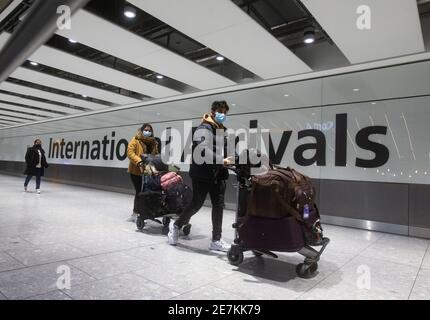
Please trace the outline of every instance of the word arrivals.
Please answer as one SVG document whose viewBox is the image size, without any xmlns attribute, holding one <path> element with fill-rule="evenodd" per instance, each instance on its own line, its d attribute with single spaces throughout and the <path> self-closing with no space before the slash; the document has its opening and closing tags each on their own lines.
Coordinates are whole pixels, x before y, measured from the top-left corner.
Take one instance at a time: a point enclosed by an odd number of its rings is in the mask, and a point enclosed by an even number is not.
<svg viewBox="0 0 430 320">
<path fill-rule="evenodd" d="M 227 130 L 227 155 L 233 155 L 241 143 L 245 142 L 244 150 L 259 149 L 262 154 L 267 152 L 255 162 L 251 161 L 252 164 L 257 164 L 267 158 L 274 164 L 281 164 L 287 152 L 292 155 L 296 164 L 304 167 L 313 165 L 326 166 L 327 150 L 327 138 L 323 131 L 327 131 L 334 130 L 335 137 L 334 154 L 334 166 L 339 167 L 347 167 L 347 160 L 348 122 L 346 113 L 336 114 L 336 122 L 321 127 L 322 131 L 317 129 L 306 129 L 297 132 L 297 144 L 293 150 L 287 150 L 293 143 L 293 131 L 289 130 L 281 132 L 279 146 L 274 145 L 273 133 L 268 130 L 258 130 L 258 120 L 251 120 L 248 132 L 244 129 L 232 130 Z M 176 163 L 190 163 L 191 155 L 196 163 L 213 163 L 213 156 L 207 150 L 213 150 L 217 164 L 222 164 L 225 152 L 224 145 L 224 130 L 216 130 L 216 139 L 212 139 L 207 130 L 196 131 L 193 137 L 194 141 L 203 141 L 202 146 L 198 145 L 192 151 L 190 140 L 191 133 L 196 128 L 191 128 L 191 124 L 184 123 L 184 138 L 177 129 L 167 128 L 162 135 L 162 158 L 164 162 L 172 161 Z M 374 168 L 382 166 L 388 162 L 390 153 L 385 145 L 375 142 L 371 139 L 371 135 L 387 135 L 387 126 L 369 126 L 360 129 L 355 136 L 355 143 L 359 148 L 372 152 L 375 156 L 369 160 L 356 157 L 354 166 L 364 168 Z M 262 138 L 263 149 L 250 144 L 250 140 L 256 141 L 260 138 L 255 136 Z M 299 144 L 306 138 L 312 138 L 315 142 Z M 309 154 L 313 156 L 304 156 Z"/>
<path fill-rule="evenodd" d="M 186 307 L 178 306 L 176 303 L 174 307 L 169 307 L 168 315 L 193 315 L 197 318 L 199 318 L 201 314 L 203 307 Z"/>
</svg>

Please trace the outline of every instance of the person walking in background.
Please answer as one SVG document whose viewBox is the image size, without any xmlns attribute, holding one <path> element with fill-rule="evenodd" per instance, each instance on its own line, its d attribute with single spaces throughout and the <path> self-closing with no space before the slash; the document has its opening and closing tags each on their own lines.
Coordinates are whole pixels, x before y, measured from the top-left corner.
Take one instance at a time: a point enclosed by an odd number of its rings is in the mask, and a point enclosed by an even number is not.
<svg viewBox="0 0 430 320">
<path fill-rule="evenodd" d="M 42 148 L 42 142 L 40 139 L 36 139 L 32 147 L 28 148 L 25 156 L 26 168 L 24 174 L 27 175 L 24 184 L 24 191 L 26 192 L 28 188 L 28 185 L 33 176 L 36 176 L 36 191 L 39 195 L 41 192 L 40 185 L 41 187 L 41 177 L 44 176 L 44 169 L 49 167 L 46 160 L 45 152 Z"/>
<path fill-rule="evenodd" d="M 217 129 L 224 133 L 226 129 L 223 124 L 226 119 L 226 115 L 230 108 L 225 101 L 215 101 L 212 105 L 210 113 L 204 114 L 202 122 L 195 131 L 193 138 L 193 153 L 197 146 L 203 149 L 208 158 L 213 159 L 208 163 L 197 163 L 193 157 L 189 173 L 192 180 L 193 192 L 193 197 L 192 202 L 188 209 L 184 211 L 176 221 L 172 221 L 169 226 L 168 241 L 170 245 L 177 245 L 180 230 L 184 225 L 188 224 L 191 217 L 201 209 L 208 193 L 210 195 L 212 206 L 212 240 L 208 249 L 218 251 L 227 252 L 231 246 L 221 239 L 222 231 L 222 227 L 224 203 L 224 198 L 226 187 L 226 181 L 229 176 L 228 170 L 225 166 L 231 163 L 230 158 L 224 158 L 224 151 L 216 150 L 216 146 L 219 145 L 226 148 L 226 139 L 224 134 L 217 133 Z"/>
<path fill-rule="evenodd" d="M 159 154 L 159 150 L 158 143 L 154 135 L 152 126 L 148 123 L 144 123 L 140 129 L 138 129 L 137 133 L 131 140 L 128 145 L 127 151 L 127 155 L 130 161 L 128 169 L 133 185 L 135 189 L 135 194 L 133 211 L 132 215 L 129 219 L 129 221 L 135 222 L 138 214 L 136 210 L 137 206 L 138 195 L 142 190 L 142 178 L 144 171 L 144 167 L 142 159 L 142 155 L 146 154 L 150 154 L 154 155 Z"/>
</svg>

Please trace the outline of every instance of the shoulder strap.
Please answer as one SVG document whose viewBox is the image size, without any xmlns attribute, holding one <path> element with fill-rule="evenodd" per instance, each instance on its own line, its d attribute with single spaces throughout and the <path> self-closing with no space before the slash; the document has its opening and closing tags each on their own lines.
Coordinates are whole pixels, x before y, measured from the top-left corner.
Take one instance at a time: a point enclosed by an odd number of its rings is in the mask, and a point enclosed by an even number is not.
<svg viewBox="0 0 430 320">
<path fill-rule="evenodd" d="M 297 220 L 302 222 L 303 220 L 299 212 L 285 201 L 280 195 L 279 192 L 274 192 L 279 202 L 286 211 L 288 213 L 296 218 Z"/>
<path fill-rule="evenodd" d="M 274 190 L 273 193 L 276 195 L 277 199 L 283 208 L 288 213 L 293 216 L 299 221 L 303 221 L 301 216 L 299 212 L 294 208 L 286 201 L 283 199 L 278 191 Z M 274 171 L 270 173 L 272 173 L 276 175 L 281 178 L 286 176 L 286 173 L 283 173 L 278 171 Z M 272 189 L 273 188 L 276 186 L 272 185 Z"/>
</svg>

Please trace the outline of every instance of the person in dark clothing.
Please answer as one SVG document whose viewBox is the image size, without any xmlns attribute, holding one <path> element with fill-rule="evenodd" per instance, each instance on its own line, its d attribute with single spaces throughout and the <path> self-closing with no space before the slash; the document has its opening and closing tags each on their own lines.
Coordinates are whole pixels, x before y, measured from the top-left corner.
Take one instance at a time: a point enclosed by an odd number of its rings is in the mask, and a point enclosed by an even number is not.
<svg viewBox="0 0 430 320">
<path fill-rule="evenodd" d="M 169 244 L 176 245 L 178 241 L 179 234 L 179 230 L 188 223 L 192 216 L 200 210 L 208 193 L 210 196 L 212 207 L 212 239 L 209 249 L 226 252 L 230 246 L 221 239 L 224 202 L 224 196 L 226 188 L 226 181 L 229 175 L 228 169 L 224 166 L 230 164 L 230 158 L 224 158 L 226 143 L 225 132 L 226 128 L 223 126 L 229 107 L 225 101 L 215 101 L 212 105 L 211 112 L 204 115 L 201 123 L 193 134 L 193 155 L 189 173 L 192 180 L 193 192 L 193 197 L 191 205 L 185 210 L 177 220 L 170 223 L 168 236 Z M 204 160 L 195 156 L 201 154 Z M 198 147 L 199 152 L 195 152 Z"/>
<path fill-rule="evenodd" d="M 132 216 L 128 220 L 135 223 L 138 214 L 136 209 L 137 205 L 138 194 L 142 191 L 142 182 L 144 170 L 144 165 L 141 156 L 144 154 L 150 154 L 155 155 L 159 154 L 157 138 L 154 138 L 153 133 L 153 129 L 150 123 L 145 123 L 137 132 L 135 136 L 131 140 L 128 145 L 127 150 L 127 155 L 130 160 L 128 170 L 135 190 L 135 194 L 133 210 Z"/>
<path fill-rule="evenodd" d="M 32 147 L 28 148 L 25 156 L 26 168 L 24 174 L 27 175 L 24 184 L 24 189 L 26 192 L 29 183 L 33 176 L 36 176 L 36 191 L 39 195 L 41 192 L 40 186 L 41 184 L 41 177 L 44 176 L 44 169 L 49 167 L 46 160 L 45 152 L 42 148 L 42 142 L 40 139 L 36 139 Z"/>
</svg>

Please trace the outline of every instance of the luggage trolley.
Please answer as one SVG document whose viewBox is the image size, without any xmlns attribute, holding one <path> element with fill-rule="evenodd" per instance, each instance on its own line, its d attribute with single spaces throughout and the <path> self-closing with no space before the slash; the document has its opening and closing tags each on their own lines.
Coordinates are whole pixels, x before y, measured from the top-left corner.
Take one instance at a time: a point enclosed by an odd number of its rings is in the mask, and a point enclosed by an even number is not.
<svg viewBox="0 0 430 320">
<path fill-rule="evenodd" d="M 177 219 L 182 211 L 178 212 L 173 212 L 169 209 L 168 200 L 168 196 L 166 192 L 160 188 L 156 190 L 147 190 L 145 177 L 142 181 L 142 191 L 138 196 L 138 209 L 137 207 L 138 215 L 136 221 L 136 226 L 139 231 L 142 231 L 146 225 L 146 220 L 151 220 L 162 225 L 162 234 L 167 235 L 169 231 L 169 225 L 172 219 Z M 144 161 L 145 165 L 153 165 L 161 174 L 168 171 L 168 165 L 163 164 L 159 155 L 155 156 L 142 156 L 142 161 Z M 191 230 L 191 224 L 188 223 L 181 229 L 184 235 L 189 235 Z M 183 192 L 193 193 L 190 187 L 184 184 Z M 178 194 L 178 197 L 184 197 L 184 194 Z M 193 197 L 188 194 L 188 198 Z"/>
<path fill-rule="evenodd" d="M 297 265 L 296 270 L 297 275 L 302 278 L 311 278 L 318 269 L 318 262 L 321 255 L 330 241 L 329 238 L 323 237 L 320 242 L 313 245 L 322 247 L 318 250 L 314 249 L 312 246 L 306 243 L 301 224 L 293 217 L 288 217 L 280 219 L 274 219 L 246 216 L 247 210 L 247 202 L 251 188 L 251 182 L 250 165 L 236 165 L 228 168 L 235 172 L 238 180 L 237 205 L 235 221 L 232 226 L 235 230 L 235 237 L 234 242 L 227 254 L 228 259 L 231 264 L 236 266 L 240 265 L 243 261 L 245 251 L 252 251 L 255 256 L 259 257 L 265 254 L 274 258 L 279 257 L 271 251 L 286 252 L 297 252 L 305 257 L 304 262 Z"/>
</svg>

